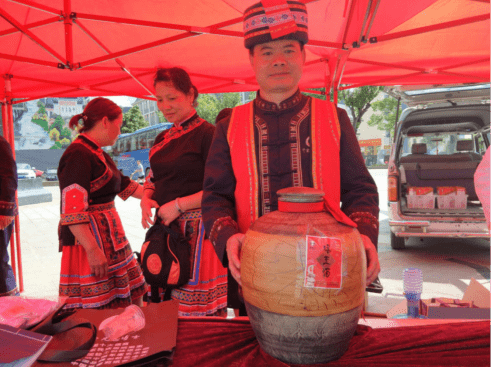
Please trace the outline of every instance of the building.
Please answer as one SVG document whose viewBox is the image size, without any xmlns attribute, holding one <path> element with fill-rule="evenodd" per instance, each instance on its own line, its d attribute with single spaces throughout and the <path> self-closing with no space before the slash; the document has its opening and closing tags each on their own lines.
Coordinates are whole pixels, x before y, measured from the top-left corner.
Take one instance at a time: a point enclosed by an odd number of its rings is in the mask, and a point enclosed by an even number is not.
<svg viewBox="0 0 491 368">
<path fill-rule="evenodd" d="M 155 125 L 159 123 L 158 111 L 157 102 L 154 100 L 149 100 L 137 98 L 133 103 L 132 106 L 138 106 L 144 118 L 149 124 L 150 126 Z"/>
</svg>

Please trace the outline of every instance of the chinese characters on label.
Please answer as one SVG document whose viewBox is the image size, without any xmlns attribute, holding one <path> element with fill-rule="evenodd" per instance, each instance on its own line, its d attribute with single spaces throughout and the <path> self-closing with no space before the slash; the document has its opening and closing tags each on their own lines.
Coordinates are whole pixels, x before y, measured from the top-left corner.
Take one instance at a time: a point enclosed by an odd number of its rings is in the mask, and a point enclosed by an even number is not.
<svg viewBox="0 0 491 368">
<path fill-rule="evenodd" d="M 342 251 L 340 239 L 335 238 L 312 236 L 306 236 L 306 268 L 304 286 L 310 288 L 314 288 L 337 289 L 341 288 L 342 278 Z"/>
</svg>

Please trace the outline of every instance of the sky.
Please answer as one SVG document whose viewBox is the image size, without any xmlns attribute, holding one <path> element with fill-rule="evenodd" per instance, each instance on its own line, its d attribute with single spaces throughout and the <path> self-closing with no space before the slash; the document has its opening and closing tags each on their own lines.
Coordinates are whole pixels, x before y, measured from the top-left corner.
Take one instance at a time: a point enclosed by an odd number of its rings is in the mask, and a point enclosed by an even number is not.
<svg viewBox="0 0 491 368">
<path fill-rule="evenodd" d="M 107 96 L 106 98 L 110 99 L 111 100 L 117 104 L 117 105 L 122 107 L 131 106 L 131 104 L 137 99 L 133 97 L 123 96 Z"/>
</svg>

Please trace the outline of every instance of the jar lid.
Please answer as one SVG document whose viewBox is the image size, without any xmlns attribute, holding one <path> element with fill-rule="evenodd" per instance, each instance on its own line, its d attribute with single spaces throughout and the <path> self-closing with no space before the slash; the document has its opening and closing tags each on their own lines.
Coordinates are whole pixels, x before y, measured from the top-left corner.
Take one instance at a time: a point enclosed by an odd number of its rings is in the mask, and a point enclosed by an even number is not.
<svg viewBox="0 0 491 368">
<path fill-rule="evenodd" d="M 289 202 L 304 203 L 308 203 L 323 202 L 324 192 L 318 189 L 307 187 L 287 187 L 289 188 L 284 188 L 277 191 L 278 201 Z"/>
</svg>

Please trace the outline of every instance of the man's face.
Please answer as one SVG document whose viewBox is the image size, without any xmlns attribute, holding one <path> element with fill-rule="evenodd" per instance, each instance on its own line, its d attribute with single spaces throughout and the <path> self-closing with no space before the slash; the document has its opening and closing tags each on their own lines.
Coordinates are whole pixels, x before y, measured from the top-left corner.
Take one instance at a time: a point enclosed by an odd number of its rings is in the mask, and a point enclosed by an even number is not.
<svg viewBox="0 0 491 368">
<path fill-rule="evenodd" d="M 254 46 L 253 55 L 250 55 L 250 61 L 255 73 L 256 79 L 262 92 L 269 93 L 282 93 L 297 89 L 302 73 L 303 66 L 305 62 L 305 50 L 301 50 L 300 42 L 293 40 L 278 40 Z"/>
</svg>

